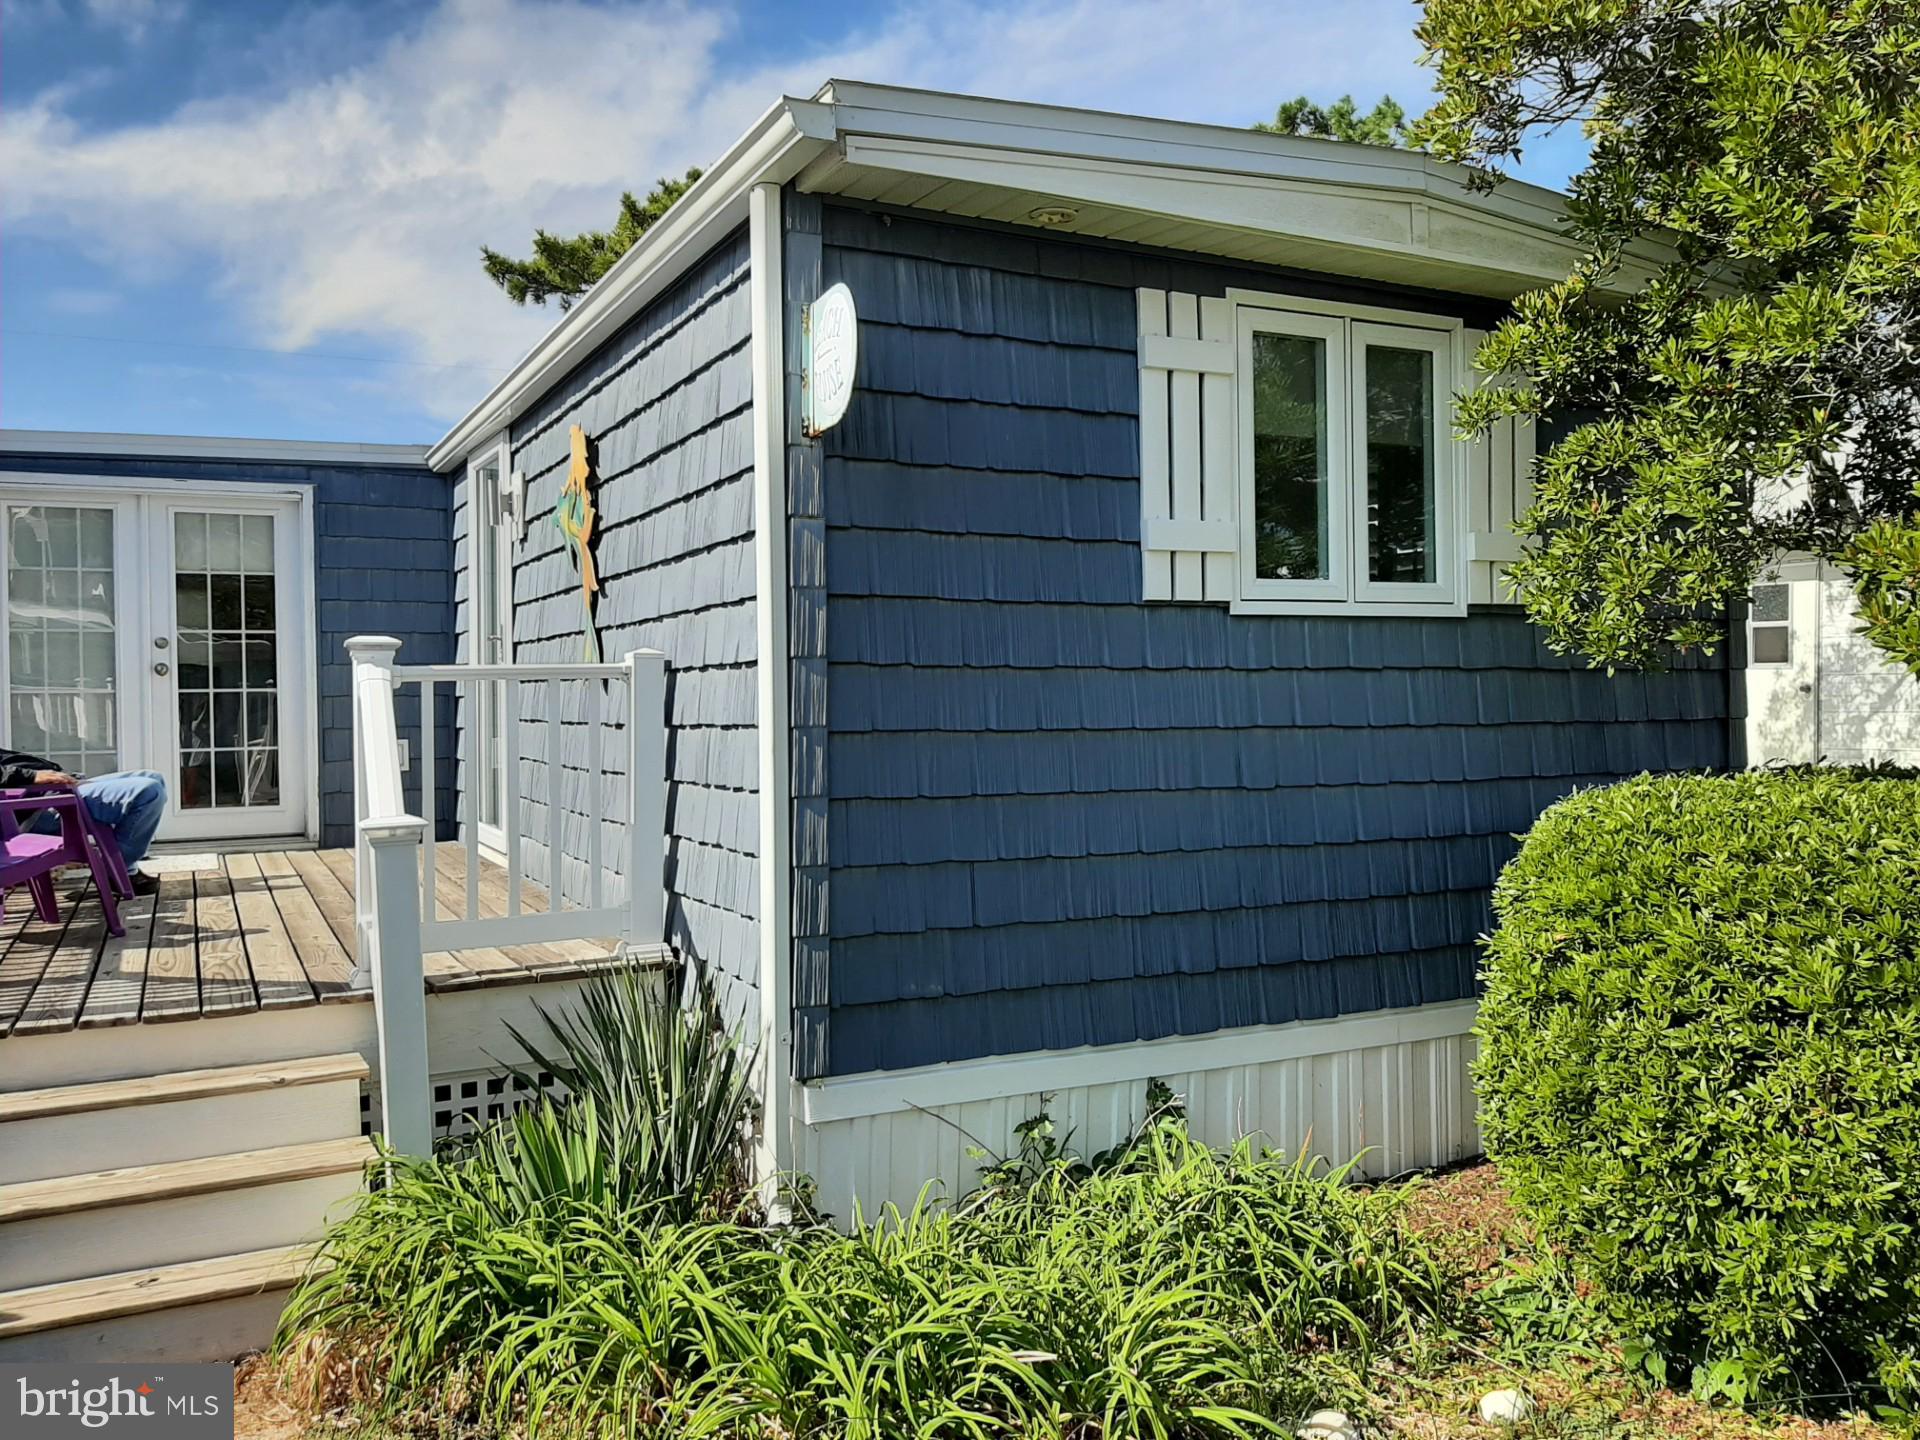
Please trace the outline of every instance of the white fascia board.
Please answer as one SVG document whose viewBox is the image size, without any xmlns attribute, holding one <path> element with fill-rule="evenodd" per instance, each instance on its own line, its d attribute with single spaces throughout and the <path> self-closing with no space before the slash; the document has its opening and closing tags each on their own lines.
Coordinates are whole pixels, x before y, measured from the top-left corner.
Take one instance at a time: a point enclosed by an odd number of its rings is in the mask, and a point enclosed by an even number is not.
<svg viewBox="0 0 1920 1440">
<path fill-rule="evenodd" d="M 838 154 L 851 169 L 918 175 L 1100 207 L 1186 220 L 1239 233 L 1276 237 L 1352 252 L 1409 257 L 1458 269 L 1463 291 L 1501 296 L 1564 278 L 1579 250 L 1558 226 L 1477 209 L 1465 193 L 1437 197 L 1418 185 L 1394 190 L 1316 178 L 1209 172 L 1183 166 L 879 135 L 845 136 Z M 801 182 L 832 190 L 842 173 L 823 164 Z M 1049 232 L 1057 235 L 1098 234 L 1070 223 Z M 1631 266 L 1622 277 L 1630 285 L 1646 279 L 1644 267 Z"/>
<path fill-rule="evenodd" d="M 1239 128 L 836 80 L 825 86 L 818 97 L 833 104 L 841 134 L 886 134 L 894 137 L 995 145 L 1054 154 L 1187 165 L 1204 171 L 1237 170 L 1305 178 L 1345 179 L 1404 188 L 1422 183 L 1419 178 L 1430 166 L 1453 172 L 1463 184 L 1469 173 L 1459 167 L 1438 165 L 1415 152 L 1379 146 L 1359 146 L 1308 137 L 1291 137 Z"/>
<path fill-rule="evenodd" d="M 508 426 L 731 231 L 747 223 L 749 193 L 754 184 L 786 182 L 834 138 L 831 109 L 816 102 L 782 98 L 640 238 L 492 390 L 428 452 L 427 463 L 441 472 L 459 466 L 471 450 Z"/>
<path fill-rule="evenodd" d="M 8 429 L 0 429 L 0 454 L 37 455 L 116 456 L 135 458 L 200 459 L 305 464 L 424 464 L 428 454 L 426 446 L 271 440 L 267 439 Z"/>
<path fill-rule="evenodd" d="M 801 1088 L 802 1120 L 812 1124 L 1108 1084 L 1133 1082 L 1469 1034 L 1477 1014 L 1477 1001 L 1465 1000 L 1280 1025 L 1250 1027 L 1199 1036 L 972 1060 L 806 1082 Z"/>
<path fill-rule="evenodd" d="M 1225 127 L 833 80 L 819 94 L 834 105 L 836 129 L 845 140 L 860 137 L 1026 153 L 1055 160 L 1073 158 L 1196 172 L 1188 178 L 1229 182 L 1233 175 L 1351 190 L 1375 188 L 1442 206 L 1479 222 L 1503 220 L 1542 234 L 1569 257 L 1578 249 L 1563 232 L 1568 200 L 1556 191 L 1505 178 L 1488 192 L 1471 190 L 1472 171 L 1413 151 Z M 1650 268 L 1672 260 L 1672 251 L 1655 242 L 1629 246 L 1629 256 Z M 1188 219 L 1183 210 L 1164 212 Z"/>
</svg>

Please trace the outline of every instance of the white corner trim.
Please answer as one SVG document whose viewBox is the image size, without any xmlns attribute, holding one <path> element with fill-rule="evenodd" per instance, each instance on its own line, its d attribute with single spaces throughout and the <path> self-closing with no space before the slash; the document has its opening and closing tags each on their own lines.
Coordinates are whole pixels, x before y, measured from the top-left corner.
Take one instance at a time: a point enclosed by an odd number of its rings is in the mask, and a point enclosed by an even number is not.
<svg viewBox="0 0 1920 1440">
<path fill-rule="evenodd" d="M 750 294 L 756 622 L 756 744 L 758 777 L 758 1033 L 756 1037 L 762 1110 L 758 1165 L 761 1178 L 768 1179 L 791 1169 L 791 831 L 787 607 L 789 522 L 786 476 L 785 280 L 780 183 L 757 182 L 749 192 Z"/>
<path fill-rule="evenodd" d="M 748 220 L 748 192 L 762 182 L 783 183 L 828 145 L 834 133 L 829 109 L 814 102 L 782 98 L 633 245 L 466 416 L 429 450 L 426 462 L 436 470 L 451 469 L 488 432 L 505 428 L 725 236 Z"/>
<path fill-rule="evenodd" d="M 1204 1036 L 976 1060 L 807 1082 L 802 1088 L 803 1121 L 811 1125 L 905 1111 L 1253 1065 L 1463 1035 L 1472 1031 L 1478 1001 L 1466 1000 L 1277 1026 L 1248 1027 Z"/>
<path fill-rule="evenodd" d="M 428 454 L 425 446 L 100 432 L 0 429 L 0 454 L 119 456 L 131 458 L 200 459 L 280 463 L 424 465 Z"/>
</svg>

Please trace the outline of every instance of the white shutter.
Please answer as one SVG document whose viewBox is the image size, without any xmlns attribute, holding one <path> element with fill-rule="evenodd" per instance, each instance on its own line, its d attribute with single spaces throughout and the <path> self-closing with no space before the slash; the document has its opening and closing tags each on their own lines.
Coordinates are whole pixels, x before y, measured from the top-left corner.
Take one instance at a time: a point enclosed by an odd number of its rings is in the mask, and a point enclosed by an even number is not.
<svg viewBox="0 0 1920 1440">
<path fill-rule="evenodd" d="M 1234 403 L 1235 316 L 1228 300 L 1145 288 L 1138 291 L 1143 582 L 1146 600 L 1230 602 L 1233 598 L 1237 536 Z"/>
<path fill-rule="evenodd" d="M 1531 506 L 1536 423 L 1530 416 L 1500 420 L 1489 433 L 1476 439 L 1469 448 L 1467 472 L 1468 498 L 1468 604 L 1506 603 L 1509 599 L 1502 583 L 1508 564 L 1520 556 L 1523 541 L 1511 528 L 1515 519 Z M 1476 384 L 1484 384 L 1488 377 L 1471 367 L 1471 359 L 1487 332 L 1469 329 L 1464 332 L 1465 352 Z"/>
</svg>

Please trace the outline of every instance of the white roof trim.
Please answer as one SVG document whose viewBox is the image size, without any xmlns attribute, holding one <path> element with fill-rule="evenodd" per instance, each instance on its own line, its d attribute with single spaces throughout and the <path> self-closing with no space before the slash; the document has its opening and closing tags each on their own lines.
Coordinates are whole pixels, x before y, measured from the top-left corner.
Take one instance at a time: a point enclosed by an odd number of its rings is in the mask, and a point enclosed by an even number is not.
<svg viewBox="0 0 1920 1440">
<path fill-rule="evenodd" d="M 785 98 L 776 104 L 576 303 L 486 397 L 428 451 L 428 464 L 441 471 L 461 463 L 476 446 L 503 430 L 728 233 L 747 222 L 747 195 L 754 184 L 770 180 L 783 183 L 830 142 L 834 132 L 830 109 L 815 102 Z"/>
<path fill-rule="evenodd" d="M 1464 293 L 1503 296 L 1564 273 L 1578 251 L 1562 228 L 1565 197 L 1523 182 L 1506 181 L 1487 194 L 1468 190 L 1469 171 L 1410 151 L 1214 126 L 835 80 L 810 101 L 786 97 L 775 104 L 438 444 L 426 457 L 435 470 L 447 470 L 520 416 L 727 233 L 746 222 L 748 192 L 755 183 L 796 181 L 803 189 L 831 194 L 888 169 L 996 188 L 1015 198 L 1028 190 L 1208 226 L 1223 238 L 1290 234 L 1300 238 L 1293 263 L 1327 273 L 1391 278 L 1395 264 L 1408 264 L 1406 283 L 1444 289 L 1450 276 Z M 1629 283 L 1669 257 L 1657 245 L 1634 246 Z M 1476 231 L 1498 241 L 1487 254 L 1472 243 Z M 1098 229 L 1067 226 L 1052 233 L 1099 236 Z M 1332 223 L 1345 203 L 1347 222 Z"/>
<path fill-rule="evenodd" d="M 23 454 L 183 458 L 286 463 L 424 465 L 427 446 L 140 434 L 130 433 L 0 429 L 0 454 Z"/>
</svg>

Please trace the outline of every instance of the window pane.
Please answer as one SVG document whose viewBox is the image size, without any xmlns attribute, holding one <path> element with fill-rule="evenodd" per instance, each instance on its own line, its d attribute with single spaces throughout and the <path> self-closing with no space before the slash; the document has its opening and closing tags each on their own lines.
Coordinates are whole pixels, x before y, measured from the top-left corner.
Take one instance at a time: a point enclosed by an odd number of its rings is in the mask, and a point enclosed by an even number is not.
<svg viewBox="0 0 1920 1440">
<path fill-rule="evenodd" d="M 176 568 L 184 570 L 205 570 L 207 566 L 207 516 L 202 513 L 182 513 L 175 516 L 175 552 Z"/>
<path fill-rule="evenodd" d="M 235 514 L 216 514 L 207 515 L 208 531 L 207 568 L 213 571 L 239 572 L 243 567 L 241 537 L 241 517 Z"/>
<path fill-rule="evenodd" d="M 1751 619 L 1755 622 L 1786 622 L 1789 618 L 1789 588 L 1783 583 L 1755 585 L 1751 597 Z"/>
<path fill-rule="evenodd" d="M 1262 579 L 1307 580 L 1328 576 L 1328 547 L 1326 343 L 1316 338 L 1259 332 L 1252 335 L 1255 573 Z"/>
<path fill-rule="evenodd" d="M 1753 662 L 1765 664 L 1784 664 L 1790 660 L 1790 628 L 1784 625 L 1754 626 L 1751 631 L 1751 657 Z"/>
<path fill-rule="evenodd" d="M 1435 581 L 1435 459 L 1433 439 L 1434 401 L 1433 355 L 1428 351 L 1369 345 L 1366 351 L 1366 448 L 1369 578 L 1376 582 L 1423 584 Z"/>
<path fill-rule="evenodd" d="M 250 515 L 242 519 L 242 544 L 244 565 L 247 572 L 254 575 L 272 574 L 274 567 L 273 517 Z"/>
</svg>

